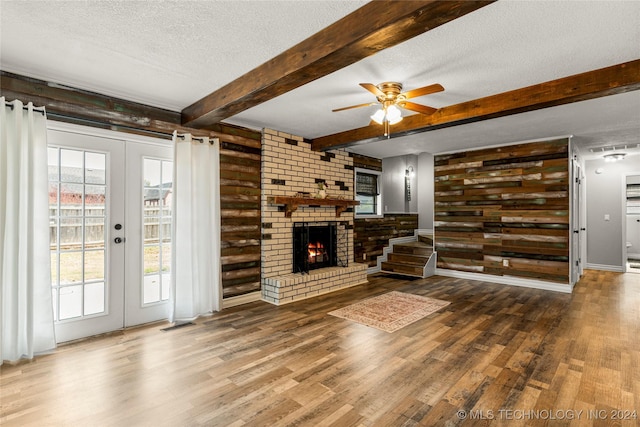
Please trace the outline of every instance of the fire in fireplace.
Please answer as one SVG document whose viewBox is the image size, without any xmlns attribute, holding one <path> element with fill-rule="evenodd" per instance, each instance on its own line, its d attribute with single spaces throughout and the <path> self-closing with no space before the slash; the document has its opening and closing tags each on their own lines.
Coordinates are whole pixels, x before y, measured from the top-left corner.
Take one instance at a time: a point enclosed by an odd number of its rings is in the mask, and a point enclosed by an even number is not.
<svg viewBox="0 0 640 427">
<path fill-rule="evenodd" d="M 324 222 L 322 223 L 295 223 L 293 229 L 293 273 L 300 272 L 307 273 L 311 270 L 320 268 L 337 266 L 337 227 L 335 222 Z"/>
<path fill-rule="evenodd" d="M 328 260 L 328 253 L 325 248 L 324 244 L 321 242 L 309 242 L 308 247 L 308 261 L 310 265 L 317 263 L 324 263 L 327 258 Z"/>
</svg>

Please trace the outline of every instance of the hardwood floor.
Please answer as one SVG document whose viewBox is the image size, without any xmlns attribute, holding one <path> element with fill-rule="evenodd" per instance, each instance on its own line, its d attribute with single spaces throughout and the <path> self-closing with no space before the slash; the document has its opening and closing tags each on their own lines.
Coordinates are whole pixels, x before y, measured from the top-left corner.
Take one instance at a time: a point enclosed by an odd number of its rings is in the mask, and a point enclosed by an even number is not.
<svg viewBox="0 0 640 427">
<path fill-rule="evenodd" d="M 0 369 L 0 425 L 5 426 L 140 426 L 206 426 L 423 426 L 468 425 L 638 426 L 633 411 L 640 411 L 640 275 L 588 271 L 571 295 L 450 278 L 434 277 L 409 281 L 382 275 L 370 277 L 370 284 L 279 307 L 260 302 L 229 309 L 191 325 L 163 333 L 157 324 L 62 346 L 54 353 L 17 365 L 3 365 Z M 452 301 L 446 308 L 391 334 L 328 315 L 329 311 L 392 289 Z"/>
</svg>

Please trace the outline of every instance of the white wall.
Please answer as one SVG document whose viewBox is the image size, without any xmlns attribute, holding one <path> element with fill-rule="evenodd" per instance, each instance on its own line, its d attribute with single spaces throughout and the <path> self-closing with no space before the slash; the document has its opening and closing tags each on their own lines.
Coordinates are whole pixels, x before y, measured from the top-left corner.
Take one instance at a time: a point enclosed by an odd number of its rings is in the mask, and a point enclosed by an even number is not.
<svg viewBox="0 0 640 427">
<path fill-rule="evenodd" d="M 414 155 L 405 155 L 403 156 L 393 157 L 382 159 L 382 163 L 383 173 L 381 177 L 383 210 L 384 213 L 417 213 L 419 196 L 417 187 L 419 166 L 418 165 L 418 156 Z M 408 166 L 412 166 L 414 170 L 414 175 L 411 179 L 411 201 L 406 201 L 405 180 L 405 174 Z"/>
<path fill-rule="evenodd" d="M 640 175 L 640 156 L 628 156 L 625 160 L 614 163 L 607 163 L 603 159 L 589 160 L 585 161 L 586 171 L 585 175 L 587 204 L 587 267 L 609 269 L 617 271 L 624 271 L 623 254 L 626 236 L 623 237 L 623 228 L 626 228 L 626 217 L 624 208 L 626 179 L 626 175 Z M 602 168 L 602 173 L 596 175 L 596 170 Z M 605 220 L 605 215 L 609 215 L 609 220 Z"/>
</svg>

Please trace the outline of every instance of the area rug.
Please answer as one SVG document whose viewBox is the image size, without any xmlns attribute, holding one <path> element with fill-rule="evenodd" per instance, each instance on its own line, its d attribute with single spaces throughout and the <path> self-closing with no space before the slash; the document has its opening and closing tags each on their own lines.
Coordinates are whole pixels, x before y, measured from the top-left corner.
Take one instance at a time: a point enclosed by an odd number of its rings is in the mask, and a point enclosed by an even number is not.
<svg viewBox="0 0 640 427">
<path fill-rule="evenodd" d="M 394 332 L 429 315 L 450 304 L 451 302 L 401 292 L 393 291 L 385 294 L 363 300 L 359 302 L 328 313 L 333 316 L 353 321 L 388 332 Z"/>
</svg>

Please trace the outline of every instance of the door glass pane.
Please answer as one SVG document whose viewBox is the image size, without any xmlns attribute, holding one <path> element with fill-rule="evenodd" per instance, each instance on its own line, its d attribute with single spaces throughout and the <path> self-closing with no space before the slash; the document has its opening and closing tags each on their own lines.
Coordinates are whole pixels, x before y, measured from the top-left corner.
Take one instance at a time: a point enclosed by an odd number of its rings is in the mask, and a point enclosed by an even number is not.
<svg viewBox="0 0 640 427">
<path fill-rule="evenodd" d="M 106 192 L 106 186 L 90 185 L 85 185 L 85 194 L 84 198 L 85 208 L 85 216 L 104 216 L 104 211 Z"/>
<path fill-rule="evenodd" d="M 94 218 L 85 218 L 85 248 L 104 248 L 105 238 L 105 219 L 103 216 L 102 218 L 98 217 Z"/>
<path fill-rule="evenodd" d="M 145 304 L 156 302 L 160 301 L 160 276 L 157 274 L 146 274 L 144 277 L 143 302 Z"/>
<path fill-rule="evenodd" d="M 58 191 L 59 183 L 50 181 L 49 184 L 49 202 L 50 216 L 57 216 L 58 200 Z"/>
<path fill-rule="evenodd" d="M 145 245 L 144 250 L 144 274 L 154 274 L 159 272 L 160 258 L 160 254 L 158 245 Z"/>
<path fill-rule="evenodd" d="M 144 304 L 154 303 L 168 299 L 169 291 L 169 275 L 171 259 L 171 212 L 172 174 L 173 163 L 168 161 L 147 158 L 143 159 L 143 201 L 144 243 L 142 300 Z"/>
<path fill-rule="evenodd" d="M 105 270 L 105 263 L 104 250 L 92 250 L 90 251 L 85 251 L 84 255 L 85 257 L 85 266 L 84 281 L 100 280 L 104 280 L 105 276 L 104 272 Z"/>
<path fill-rule="evenodd" d="M 86 284 L 84 288 L 84 314 L 87 315 L 101 313 L 105 310 L 104 304 L 105 300 L 104 291 L 104 282 L 99 282 L 95 283 Z"/>
<path fill-rule="evenodd" d="M 145 242 L 157 242 L 159 239 L 159 235 L 160 231 L 159 226 L 159 217 L 146 217 L 145 220 Z"/>
<path fill-rule="evenodd" d="M 173 162 L 169 161 L 162 161 L 161 167 L 161 171 L 163 179 L 162 181 L 164 186 L 171 186 L 173 175 L 172 177 L 173 171 Z"/>
<path fill-rule="evenodd" d="M 171 243 L 164 243 L 162 246 L 162 253 L 161 257 L 162 261 L 162 272 L 167 274 L 170 270 L 171 262 Z"/>
<path fill-rule="evenodd" d="M 49 166 L 49 196 L 51 265 L 54 312 L 57 320 L 73 319 L 105 312 L 106 292 L 106 257 L 105 252 L 107 235 L 105 230 L 107 193 L 106 180 L 106 155 L 102 153 L 50 146 L 48 150 Z"/>
<path fill-rule="evenodd" d="M 59 160 L 58 155 L 59 157 L 59 152 L 57 148 L 49 147 L 48 150 L 48 164 L 49 182 L 59 182 Z"/>
<path fill-rule="evenodd" d="M 62 183 L 60 187 L 60 216 L 82 216 L 83 186 L 82 184 L 74 184 Z"/>
<path fill-rule="evenodd" d="M 73 286 L 63 287 L 59 289 L 59 319 L 63 320 L 82 316 L 82 285 L 77 286 Z"/>
<path fill-rule="evenodd" d="M 106 184 L 106 173 L 105 169 L 106 163 L 106 157 L 104 153 L 99 153 L 85 152 L 85 182 L 92 184 Z"/>
<path fill-rule="evenodd" d="M 171 242 L 171 217 L 163 217 L 161 221 L 162 225 L 162 241 L 165 242 Z"/>
<path fill-rule="evenodd" d="M 58 230 L 57 223 L 58 222 L 56 217 L 55 216 L 49 219 L 49 225 L 50 247 L 50 249 L 55 250 L 57 246 L 58 239 L 57 234 Z"/>
<path fill-rule="evenodd" d="M 79 183 L 83 182 L 83 152 L 79 150 L 60 149 L 60 180 L 63 182 L 74 182 Z"/>
<path fill-rule="evenodd" d="M 51 283 L 53 287 L 57 286 L 58 282 L 58 255 L 57 250 L 56 252 L 55 249 L 50 251 L 51 255 Z"/>
<path fill-rule="evenodd" d="M 60 225 L 59 229 L 60 249 L 63 250 L 77 250 L 82 249 L 83 232 L 82 229 L 82 218 L 62 218 L 57 221 Z"/>
<path fill-rule="evenodd" d="M 59 267 L 60 275 L 60 284 L 69 284 L 83 281 L 82 280 L 83 272 L 83 255 L 82 251 L 74 251 L 70 252 L 60 252 L 59 257 L 60 263 Z"/>
</svg>

